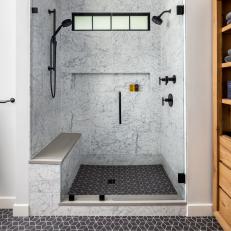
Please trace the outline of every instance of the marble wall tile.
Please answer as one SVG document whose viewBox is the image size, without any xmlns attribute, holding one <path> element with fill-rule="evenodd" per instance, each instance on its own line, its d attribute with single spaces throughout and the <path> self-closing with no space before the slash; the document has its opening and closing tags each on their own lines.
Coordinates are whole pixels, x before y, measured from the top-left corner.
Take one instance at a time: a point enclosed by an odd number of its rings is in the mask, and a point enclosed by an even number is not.
<svg viewBox="0 0 231 231">
<path fill-rule="evenodd" d="M 30 192 L 31 194 L 38 193 L 47 193 L 60 192 L 60 166 L 58 165 L 48 165 L 34 164 L 30 164 L 29 166 L 30 176 L 29 174 Z"/>
<path fill-rule="evenodd" d="M 82 158 L 81 162 L 82 164 L 91 165 L 139 165 L 158 164 L 162 164 L 163 162 L 162 155 L 145 154 L 139 155 L 120 155 L 98 154 L 89 154 L 87 155 L 83 155 Z"/>
<path fill-rule="evenodd" d="M 56 0 L 39 1 L 41 0 L 32 0 L 31 5 L 34 7 L 38 7 L 39 13 L 37 14 L 31 14 L 31 155 L 34 156 L 43 148 L 55 138 L 60 132 L 59 122 L 61 118 L 60 103 L 60 81 L 61 80 L 57 79 L 57 97 L 54 99 L 51 98 L 49 84 L 49 74 L 48 70 L 49 60 L 49 42 L 53 32 L 53 17 L 48 15 L 48 9 L 52 9 L 56 8 Z"/>
<path fill-rule="evenodd" d="M 126 155 L 130 156 L 146 154 L 159 154 L 159 141 L 158 137 L 159 123 L 159 111 L 153 103 L 154 98 L 151 86 L 151 78 L 149 74 L 74 74 L 68 78 L 66 78 L 63 85 L 65 89 L 62 100 L 64 121 L 65 123 L 69 121 L 69 125 L 64 125 L 65 129 L 70 128 L 71 132 L 79 131 L 82 135 L 82 155 L 86 154 L 111 155 Z M 118 99 L 118 93 L 120 90 L 122 94 L 122 125 L 119 124 Z M 140 84 L 140 92 L 132 94 L 129 90 L 129 83 L 136 83 Z"/>
<path fill-rule="evenodd" d="M 80 138 L 66 158 L 64 160 L 61 166 L 61 199 L 67 198 L 68 192 L 75 177 L 79 169 L 81 162 L 82 164 L 80 149 L 81 151 L 81 138 Z"/>
</svg>

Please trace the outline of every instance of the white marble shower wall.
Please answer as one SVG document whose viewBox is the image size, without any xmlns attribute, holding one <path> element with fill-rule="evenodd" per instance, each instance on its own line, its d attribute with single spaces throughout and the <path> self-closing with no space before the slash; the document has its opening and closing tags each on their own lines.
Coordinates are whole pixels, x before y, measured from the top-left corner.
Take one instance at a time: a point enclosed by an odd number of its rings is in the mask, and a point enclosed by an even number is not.
<svg viewBox="0 0 231 231">
<path fill-rule="evenodd" d="M 48 67 L 49 63 L 49 42 L 53 32 L 53 17 L 48 15 L 48 9 L 52 9 L 56 8 L 56 0 L 32 0 L 31 3 L 32 7 L 38 7 L 38 14 L 31 14 L 31 155 L 34 156 L 43 148 L 55 138 L 60 132 L 61 128 L 60 123 L 61 117 L 61 105 L 60 78 L 57 79 L 57 95 L 55 99 L 52 99 L 50 94 L 49 77 Z"/>
<path fill-rule="evenodd" d="M 169 93 L 173 94 L 174 100 L 174 104 L 172 108 L 166 105 L 161 110 L 160 119 L 161 117 L 160 126 L 161 127 L 160 134 L 160 151 L 163 157 L 164 165 L 172 181 L 178 190 L 182 197 L 184 197 L 184 184 L 177 184 L 177 173 L 185 173 L 185 155 L 184 144 L 185 140 L 184 135 L 184 67 L 184 16 L 176 14 L 176 5 L 183 5 L 185 0 L 165 0 L 163 3 L 163 10 L 172 9 L 172 13 L 165 15 L 161 29 L 161 56 L 160 54 L 161 62 L 161 77 L 176 75 L 177 80 L 175 85 L 171 82 L 166 86 L 163 82 L 160 88 L 161 96 L 167 97 Z"/>
<path fill-rule="evenodd" d="M 63 31 L 59 37 L 60 42 L 58 59 L 62 81 L 62 114 L 63 130 L 71 132 L 81 132 L 84 145 L 82 153 L 85 157 L 85 163 L 97 164 L 144 164 L 161 162 L 160 149 L 160 115 L 161 103 L 158 83 L 160 59 L 160 28 L 151 24 L 151 31 L 136 32 L 102 31 L 73 32 L 69 30 Z M 109 1 L 105 0 L 97 1 L 64 1 L 59 0 L 56 5 L 60 12 L 59 21 L 71 17 L 72 12 L 149 12 L 153 15 L 159 13 L 161 2 L 156 0 L 152 1 Z M 118 96 L 120 90 L 122 94 L 122 125 L 119 125 Z M 128 92 L 130 83 L 140 83 L 141 90 L 137 93 Z"/>
<path fill-rule="evenodd" d="M 141 163 L 146 164 L 151 162 L 160 163 L 159 150 L 159 115 L 158 108 L 152 103 L 156 100 L 151 87 L 154 84 L 151 79 L 150 74 L 73 74 L 63 80 L 63 90 L 62 107 L 64 126 L 71 132 L 77 131 L 82 134 L 82 148 L 81 152 L 84 156 L 83 161 L 89 164 L 124 164 Z M 129 83 L 138 83 L 141 91 L 133 93 L 129 91 Z M 122 124 L 119 124 L 119 92 L 121 92 L 122 98 Z M 153 154 L 158 155 L 153 158 Z"/>
</svg>

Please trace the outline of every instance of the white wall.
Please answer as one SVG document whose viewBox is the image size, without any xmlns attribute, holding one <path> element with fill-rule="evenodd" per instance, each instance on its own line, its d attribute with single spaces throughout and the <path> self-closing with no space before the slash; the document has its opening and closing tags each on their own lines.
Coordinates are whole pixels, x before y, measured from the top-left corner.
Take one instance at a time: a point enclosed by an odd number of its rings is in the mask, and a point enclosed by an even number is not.
<svg viewBox="0 0 231 231">
<path fill-rule="evenodd" d="M 14 104 L 9 103 L 7 104 L 0 104 L 0 208 L 6 208 L 11 207 L 14 202 L 15 197 L 14 186 L 14 169 L 13 162 L 14 164 L 15 146 L 16 122 L 15 119 L 16 107 L 16 103 Z M 15 23 L 15 16 L 16 12 L 15 5 L 15 0 L 9 0 L 0 3 L 0 29 L 1 27 L 0 43 L 0 100 L 8 99 L 15 96 L 15 38 L 16 34 Z"/>
<path fill-rule="evenodd" d="M 211 186 L 212 188 L 211 177 L 212 137 L 212 67 L 211 63 L 212 47 L 211 43 L 212 29 L 212 0 L 186 0 L 186 106 L 187 142 L 187 172 L 188 210 L 188 215 L 206 215 L 211 213 L 211 203 L 212 199 Z"/>
<path fill-rule="evenodd" d="M 187 182 L 189 210 L 189 215 L 193 215 L 209 214 L 211 202 L 211 100 L 212 96 L 211 87 L 212 80 L 211 71 L 211 1 L 209 0 L 186 0 L 186 84 L 187 106 L 187 169 Z M 16 79 L 17 93 L 16 97 L 17 103 L 17 109 L 16 113 L 17 117 L 17 151 L 15 159 L 15 175 L 16 187 L 15 194 L 17 198 L 14 210 L 15 214 L 25 215 L 28 210 L 20 210 L 20 208 L 27 208 L 28 198 L 28 171 L 27 173 L 29 154 L 29 73 L 30 64 L 29 57 L 29 31 L 30 27 L 29 8 L 29 0 L 17 1 L 17 72 Z M 9 19 L 9 14 L 10 10 L 6 10 L 8 1 L 4 1 L 3 13 L 7 12 L 6 18 Z M 7 187 L 10 189 L 5 196 L 11 196 L 13 191 L 12 180 Z M 8 170 L 13 170 L 11 159 L 9 159 L 7 165 Z M 1 74 L 4 73 L 1 68 Z M 6 156 L 3 160 L 7 160 Z M 0 95 L 2 97 L 7 95 Z"/>
<path fill-rule="evenodd" d="M 14 215 L 28 215 L 29 188 L 28 183 L 28 164 L 30 153 L 30 0 L 20 1 L 16 0 L 16 95 L 17 99 L 16 120 L 16 149 L 17 151 L 15 159 L 15 183 L 16 191 L 15 189 L 16 200 L 14 206 Z"/>
</svg>

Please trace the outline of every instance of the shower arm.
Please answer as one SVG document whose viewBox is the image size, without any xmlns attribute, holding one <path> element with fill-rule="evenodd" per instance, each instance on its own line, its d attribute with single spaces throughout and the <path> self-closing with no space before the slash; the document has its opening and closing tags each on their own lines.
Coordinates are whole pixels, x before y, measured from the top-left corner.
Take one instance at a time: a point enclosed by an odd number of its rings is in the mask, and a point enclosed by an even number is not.
<svg viewBox="0 0 231 231">
<path fill-rule="evenodd" d="M 158 17 L 162 17 L 163 14 L 167 13 L 171 13 L 171 8 L 170 10 L 166 10 L 161 13 Z"/>
</svg>

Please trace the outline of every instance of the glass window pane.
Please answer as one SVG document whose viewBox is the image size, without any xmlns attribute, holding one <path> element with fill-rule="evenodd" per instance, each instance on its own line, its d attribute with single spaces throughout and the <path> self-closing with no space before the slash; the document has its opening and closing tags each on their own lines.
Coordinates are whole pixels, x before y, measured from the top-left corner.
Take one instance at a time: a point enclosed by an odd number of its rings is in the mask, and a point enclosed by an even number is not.
<svg viewBox="0 0 231 231">
<path fill-rule="evenodd" d="M 92 30 L 92 16 L 75 16 L 75 23 L 74 21 L 75 28 L 73 29 L 78 30 Z"/>
<path fill-rule="evenodd" d="M 130 19 L 130 29 L 133 30 L 148 30 L 148 16 L 131 16 Z"/>
<path fill-rule="evenodd" d="M 93 30 L 110 30 L 111 28 L 111 21 L 110 23 L 111 17 L 109 16 L 93 16 Z"/>
<path fill-rule="evenodd" d="M 129 16 L 112 16 L 112 30 L 129 30 Z"/>
</svg>

